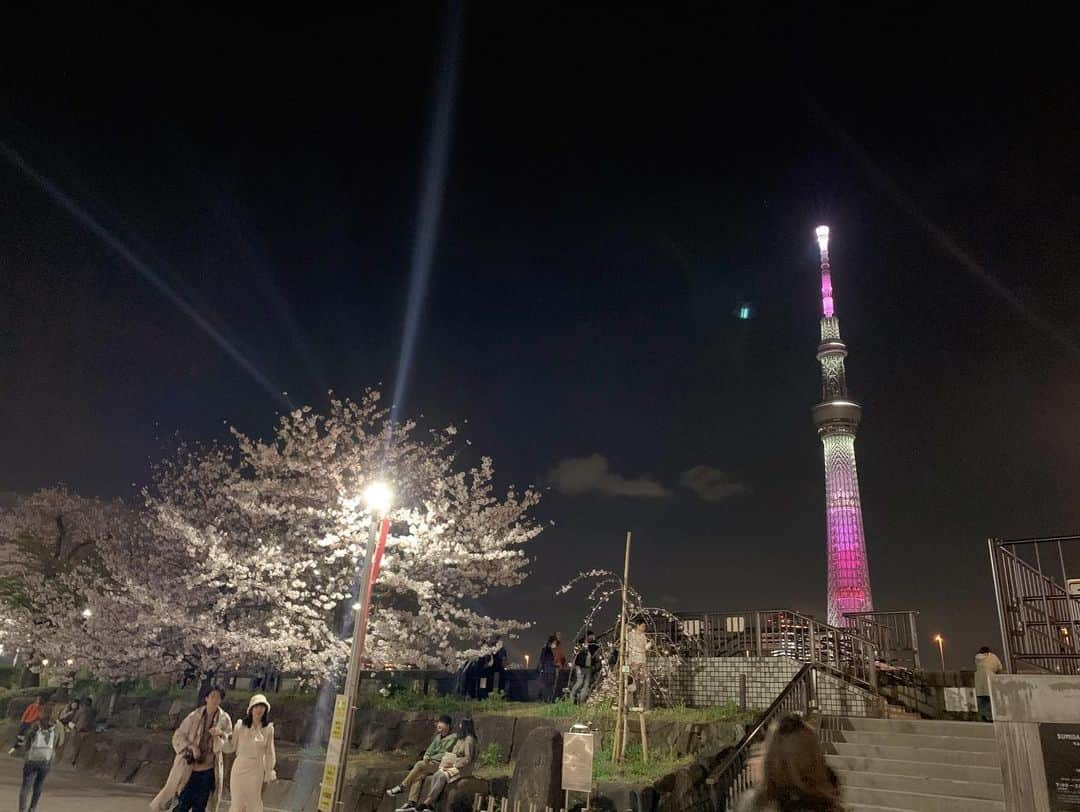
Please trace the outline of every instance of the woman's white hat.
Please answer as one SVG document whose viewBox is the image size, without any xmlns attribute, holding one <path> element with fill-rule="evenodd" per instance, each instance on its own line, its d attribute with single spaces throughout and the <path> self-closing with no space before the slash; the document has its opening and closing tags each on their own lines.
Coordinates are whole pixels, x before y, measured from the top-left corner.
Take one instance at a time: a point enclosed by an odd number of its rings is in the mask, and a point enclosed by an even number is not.
<svg viewBox="0 0 1080 812">
<path fill-rule="evenodd" d="M 248 705 L 248 711 L 250 711 L 252 707 L 258 704 L 265 704 L 268 713 L 270 709 L 270 704 L 264 694 L 255 694 L 250 699 Z"/>
</svg>

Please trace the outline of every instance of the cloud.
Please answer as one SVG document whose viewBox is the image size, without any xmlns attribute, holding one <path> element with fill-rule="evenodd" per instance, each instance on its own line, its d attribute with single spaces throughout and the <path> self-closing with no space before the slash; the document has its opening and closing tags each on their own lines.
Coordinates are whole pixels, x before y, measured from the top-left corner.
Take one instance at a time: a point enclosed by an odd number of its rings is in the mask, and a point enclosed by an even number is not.
<svg viewBox="0 0 1080 812">
<path fill-rule="evenodd" d="M 682 473 L 680 480 L 681 484 L 705 501 L 714 502 L 721 502 L 733 496 L 749 493 L 749 489 L 746 485 L 733 480 L 722 470 L 706 465 L 697 465 Z"/>
<path fill-rule="evenodd" d="M 548 476 L 548 480 L 559 492 L 569 495 L 578 495 L 594 492 L 617 496 L 649 498 L 663 498 L 671 495 L 669 490 L 653 478 L 646 476 L 628 478 L 611 471 L 607 458 L 599 454 L 594 454 L 590 456 L 566 459 L 558 463 Z"/>
</svg>

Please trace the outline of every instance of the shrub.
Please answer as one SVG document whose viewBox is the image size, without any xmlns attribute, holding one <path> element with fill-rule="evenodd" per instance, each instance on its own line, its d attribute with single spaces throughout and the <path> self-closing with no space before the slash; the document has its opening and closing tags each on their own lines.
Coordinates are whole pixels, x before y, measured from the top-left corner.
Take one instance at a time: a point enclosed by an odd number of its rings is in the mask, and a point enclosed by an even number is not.
<svg viewBox="0 0 1080 812">
<path fill-rule="evenodd" d="M 501 745 L 497 743 L 491 743 L 481 751 L 478 760 L 480 767 L 492 768 L 497 767 L 502 764 L 503 753 Z"/>
</svg>

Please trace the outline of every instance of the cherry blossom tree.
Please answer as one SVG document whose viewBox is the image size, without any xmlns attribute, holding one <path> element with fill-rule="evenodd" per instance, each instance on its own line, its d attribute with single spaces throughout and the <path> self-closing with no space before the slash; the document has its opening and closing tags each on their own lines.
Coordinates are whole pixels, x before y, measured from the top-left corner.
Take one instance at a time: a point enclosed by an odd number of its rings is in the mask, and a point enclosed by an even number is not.
<svg viewBox="0 0 1080 812">
<path fill-rule="evenodd" d="M 20 648 L 29 662 L 47 660 L 54 666 L 88 667 L 106 678 L 136 676 L 161 670 L 161 663 L 144 645 L 137 621 L 145 607 L 138 606 L 112 576 L 106 561 L 129 554 L 134 538 L 147 535 L 139 515 L 119 501 L 103 501 L 81 497 L 62 487 L 41 490 L 23 498 L 0 513 L 0 602 L 4 606 L 0 634 L 7 646 Z"/>
<path fill-rule="evenodd" d="M 395 491 L 390 535 L 374 595 L 367 650 L 370 665 L 441 667 L 488 651 L 492 640 L 513 635 L 526 624 L 487 615 L 477 604 L 494 590 L 516 586 L 526 577 L 529 560 L 523 547 L 541 531 L 528 512 L 540 499 L 534 489 L 495 491 L 493 462 L 485 457 L 472 466 L 461 465 L 453 427 L 421 434 L 413 422 L 392 424 L 375 391 L 358 400 L 331 399 L 325 415 L 306 407 L 282 416 L 269 440 L 256 439 L 234 430 L 230 441 L 206 446 L 181 446 L 176 455 L 159 464 L 138 508 L 81 498 L 64 489 L 40 491 L 0 516 L 0 600 L 7 606 L 1 633 L 16 645 L 28 646 L 40 657 L 87 666 L 103 677 L 123 678 L 184 671 L 208 678 L 222 669 L 270 667 L 320 680 L 334 675 L 348 656 L 341 623 L 351 618 L 357 578 L 369 535 L 377 522 L 360 495 L 371 482 L 384 479 Z"/>
<path fill-rule="evenodd" d="M 198 660 L 203 671 L 231 663 L 259 662 L 321 679 L 341 667 L 348 653 L 337 622 L 348 614 L 367 539 L 377 520 L 360 496 L 373 481 L 386 480 L 395 492 L 391 531 L 373 602 L 367 649 L 370 663 L 437 667 L 480 653 L 486 640 L 514 634 L 524 623 L 487 616 L 473 604 L 493 589 L 516 586 L 525 578 L 528 562 L 523 546 L 541 531 L 527 513 L 540 497 L 533 489 L 495 494 L 493 463 L 486 457 L 473 467 L 459 467 L 454 428 L 432 431 L 421 439 L 414 423 L 392 424 L 375 391 L 358 400 L 332 399 L 325 415 L 306 407 L 281 417 L 271 439 L 262 441 L 234 431 L 232 444 L 189 449 L 158 468 L 153 487 L 146 491 L 146 506 L 159 538 L 138 567 L 176 574 L 170 590 L 175 604 L 157 623 L 191 629 L 183 660 Z"/>
</svg>

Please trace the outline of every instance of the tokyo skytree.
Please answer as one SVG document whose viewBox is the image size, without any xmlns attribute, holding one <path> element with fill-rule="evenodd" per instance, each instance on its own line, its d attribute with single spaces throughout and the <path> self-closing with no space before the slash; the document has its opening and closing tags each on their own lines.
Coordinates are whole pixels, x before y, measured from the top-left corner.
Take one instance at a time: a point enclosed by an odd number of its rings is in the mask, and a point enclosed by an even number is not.
<svg viewBox="0 0 1080 812">
<path fill-rule="evenodd" d="M 829 256 L 829 227 L 820 225 L 816 230 L 820 253 L 822 304 L 821 339 L 817 354 L 822 370 L 822 400 L 813 410 L 814 421 L 823 444 L 825 477 L 828 568 L 828 623 L 837 626 L 849 625 L 844 614 L 871 611 L 873 607 L 864 534 L 854 445 L 862 408 L 849 397 L 844 366 L 847 349 L 840 335 L 839 321 L 835 314 Z"/>
</svg>

